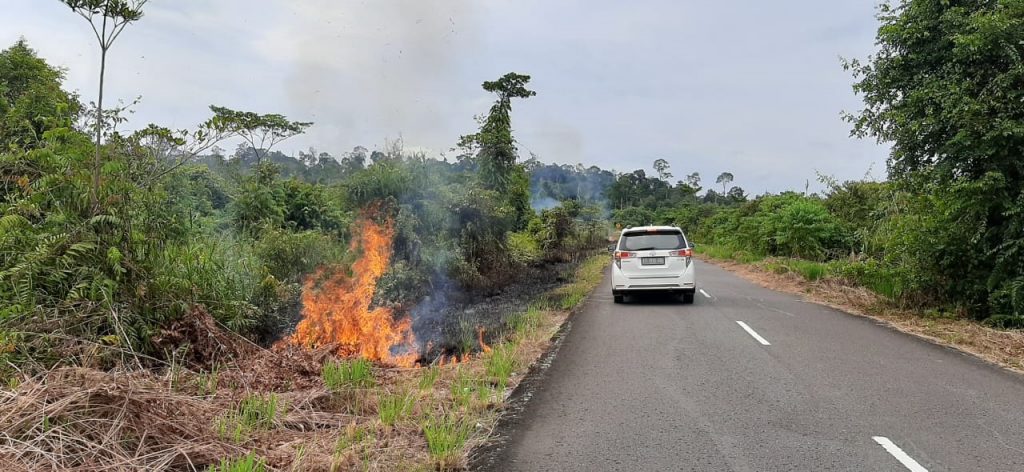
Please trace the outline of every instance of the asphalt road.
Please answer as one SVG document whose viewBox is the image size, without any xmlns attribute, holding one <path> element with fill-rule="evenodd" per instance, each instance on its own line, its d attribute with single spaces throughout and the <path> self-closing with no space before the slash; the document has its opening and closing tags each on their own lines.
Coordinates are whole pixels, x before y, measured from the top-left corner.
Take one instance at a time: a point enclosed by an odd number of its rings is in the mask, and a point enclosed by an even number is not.
<svg viewBox="0 0 1024 472">
<path fill-rule="evenodd" d="M 491 460 L 495 471 L 638 471 L 642 470 L 747 471 L 1024 471 L 1024 378 L 960 353 L 893 331 L 872 321 L 799 300 L 797 296 L 768 290 L 708 264 L 698 262 L 698 285 L 706 294 L 697 294 L 695 305 L 684 305 L 669 299 L 636 300 L 623 306 L 613 304 L 607 280 L 597 289 L 573 323 L 550 367 L 544 372 L 523 411 L 505 429 L 506 440 Z"/>
</svg>

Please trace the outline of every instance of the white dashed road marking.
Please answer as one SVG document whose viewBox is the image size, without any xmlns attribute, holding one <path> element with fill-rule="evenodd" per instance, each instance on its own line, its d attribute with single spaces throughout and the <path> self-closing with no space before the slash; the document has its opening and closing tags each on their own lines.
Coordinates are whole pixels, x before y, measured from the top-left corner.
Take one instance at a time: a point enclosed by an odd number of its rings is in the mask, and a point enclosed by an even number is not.
<svg viewBox="0 0 1024 472">
<path fill-rule="evenodd" d="M 752 328 L 742 321 L 736 321 L 742 328 L 756 340 L 763 345 L 767 346 L 771 344 L 768 341 L 753 330 Z"/>
<path fill-rule="evenodd" d="M 712 298 L 712 296 L 702 289 L 699 289 L 700 293 L 706 297 L 707 298 Z"/>
<path fill-rule="evenodd" d="M 928 472 L 928 470 L 922 466 L 915 460 L 907 454 L 889 439 L 881 436 L 876 436 L 872 438 L 888 452 L 893 456 L 903 465 L 909 470 L 913 472 Z"/>
</svg>

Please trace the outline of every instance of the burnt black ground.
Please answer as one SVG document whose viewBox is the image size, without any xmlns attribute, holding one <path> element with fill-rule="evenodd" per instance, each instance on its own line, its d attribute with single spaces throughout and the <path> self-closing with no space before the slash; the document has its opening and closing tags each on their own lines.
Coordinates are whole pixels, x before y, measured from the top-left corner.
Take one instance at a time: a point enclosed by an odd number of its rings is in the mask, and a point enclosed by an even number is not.
<svg viewBox="0 0 1024 472">
<path fill-rule="evenodd" d="M 623 305 L 613 305 L 606 279 L 576 317 L 549 369 L 532 382 L 524 409 L 504 424 L 497 450 L 477 463 L 477 468 L 504 471 L 704 470 L 767 471 L 889 471 L 908 470 L 871 438 L 884 435 L 927 470 L 1024 471 L 1024 378 L 966 355 L 895 331 L 869 320 L 803 301 L 796 296 L 764 289 L 708 264 L 698 263 L 698 285 L 713 297 L 698 296 L 695 305 L 683 305 L 669 299 L 646 299 Z M 763 346 L 735 322 L 742 320 L 772 345 Z"/>
<path fill-rule="evenodd" d="M 484 328 L 486 342 L 500 338 L 509 316 L 523 311 L 540 296 L 549 290 L 555 288 L 569 280 L 578 263 L 558 263 L 536 268 L 529 268 L 518 274 L 514 283 L 489 293 L 471 293 L 459 290 L 454 282 L 435 288 L 433 297 L 425 300 L 412 310 L 413 329 L 421 346 L 431 345 L 431 350 L 423 354 L 429 359 L 442 353 L 460 353 L 462 338 L 468 332 L 475 341 L 476 329 Z"/>
</svg>

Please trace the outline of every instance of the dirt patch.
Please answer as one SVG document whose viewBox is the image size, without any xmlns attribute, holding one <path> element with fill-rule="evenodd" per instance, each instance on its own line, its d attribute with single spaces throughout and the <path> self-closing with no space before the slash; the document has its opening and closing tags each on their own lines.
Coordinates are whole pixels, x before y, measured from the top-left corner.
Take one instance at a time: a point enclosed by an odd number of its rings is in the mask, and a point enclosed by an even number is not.
<svg viewBox="0 0 1024 472">
<path fill-rule="evenodd" d="M 801 295 L 808 300 L 855 315 L 874 319 L 896 330 L 922 338 L 930 342 L 959 350 L 1018 373 L 1024 373 L 1024 332 L 996 330 L 966 319 L 930 316 L 923 312 L 897 307 L 887 300 L 866 288 L 845 283 L 840 280 L 826 278 L 815 282 L 808 281 L 795 273 L 776 274 L 757 265 L 745 264 L 702 256 L 702 260 L 711 263 L 764 287 L 774 290 Z"/>
</svg>

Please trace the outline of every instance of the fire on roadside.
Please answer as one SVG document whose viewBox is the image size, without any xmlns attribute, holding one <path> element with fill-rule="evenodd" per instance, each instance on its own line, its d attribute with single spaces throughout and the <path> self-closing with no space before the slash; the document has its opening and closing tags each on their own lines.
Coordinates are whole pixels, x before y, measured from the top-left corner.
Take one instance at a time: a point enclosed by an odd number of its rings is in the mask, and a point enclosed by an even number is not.
<svg viewBox="0 0 1024 472">
<path fill-rule="evenodd" d="M 389 269 L 393 253 L 393 241 L 395 234 L 393 223 L 389 218 L 382 218 L 374 208 L 361 213 L 355 225 L 359 235 L 352 241 L 351 250 L 362 254 L 351 268 L 351 275 L 342 270 L 329 273 L 322 269 L 305 281 L 302 299 L 302 319 L 289 341 L 310 347 L 332 344 L 337 346 L 336 353 L 341 356 L 350 357 L 356 356 L 381 363 L 402 367 L 414 366 L 419 356 L 411 320 L 407 314 L 396 318 L 394 310 L 386 307 L 371 307 L 378 280 Z"/>
</svg>

